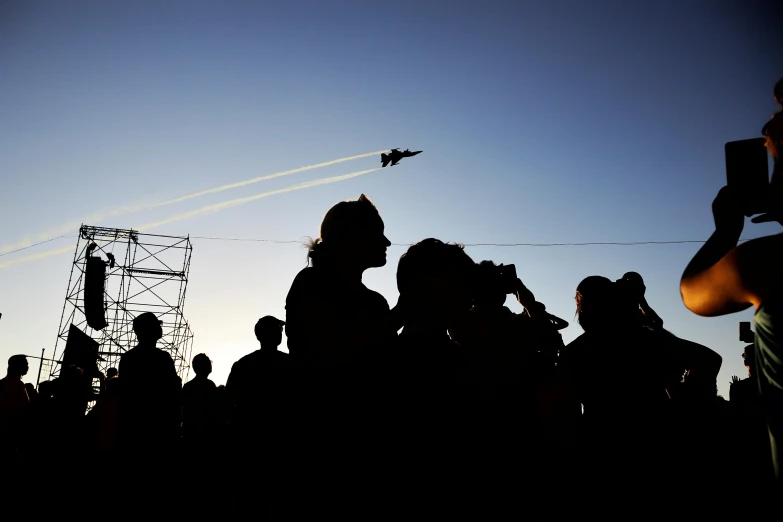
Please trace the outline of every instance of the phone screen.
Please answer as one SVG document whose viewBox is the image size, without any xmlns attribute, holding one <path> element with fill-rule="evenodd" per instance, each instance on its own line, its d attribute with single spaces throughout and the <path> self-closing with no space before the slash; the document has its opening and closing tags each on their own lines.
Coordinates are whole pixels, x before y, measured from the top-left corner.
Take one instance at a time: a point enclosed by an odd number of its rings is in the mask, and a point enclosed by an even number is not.
<svg viewBox="0 0 783 522">
<path fill-rule="evenodd" d="M 729 142 L 725 144 L 727 184 L 739 198 L 745 215 L 749 216 L 766 212 L 769 182 L 769 176 L 767 150 L 765 146 L 765 137 Z"/>
</svg>

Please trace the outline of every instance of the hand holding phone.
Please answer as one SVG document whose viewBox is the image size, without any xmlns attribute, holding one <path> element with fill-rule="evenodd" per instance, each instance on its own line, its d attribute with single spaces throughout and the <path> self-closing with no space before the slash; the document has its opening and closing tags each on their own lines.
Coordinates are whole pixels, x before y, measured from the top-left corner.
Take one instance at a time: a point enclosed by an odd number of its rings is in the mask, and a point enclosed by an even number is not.
<svg viewBox="0 0 783 522">
<path fill-rule="evenodd" d="M 727 185 L 738 201 L 745 216 L 751 216 L 757 214 L 762 214 L 768 211 L 769 185 L 769 179 L 768 158 L 765 138 L 755 138 L 751 139 L 729 142 L 725 144 L 725 150 Z"/>
</svg>

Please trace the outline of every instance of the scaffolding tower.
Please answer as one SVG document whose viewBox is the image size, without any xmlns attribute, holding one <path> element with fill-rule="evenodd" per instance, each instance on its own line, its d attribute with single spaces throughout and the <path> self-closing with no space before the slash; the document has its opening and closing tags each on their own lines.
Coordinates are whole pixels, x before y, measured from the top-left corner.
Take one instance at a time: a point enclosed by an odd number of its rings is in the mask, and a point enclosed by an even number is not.
<svg viewBox="0 0 783 522">
<path fill-rule="evenodd" d="M 192 247 L 189 237 L 181 237 L 139 233 L 138 231 L 81 225 L 53 357 L 53 361 L 61 361 L 71 323 L 99 343 L 98 369 L 104 373 L 111 367 L 118 368 L 120 357 L 137 344 L 132 324 L 135 317 L 145 312 L 153 312 L 162 322 L 163 336 L 156 345 L 171 355 L 177 372 L 183 382 L 187 381 L 193 334 L 183 314 Z M 85 287 L 88 259 L 97 256 L 107 261 L 103 295 L 105 320 L 107 326 L 98 330 L 89 327 L 85 312 Z M 50 366 L 49 379 L 57 377 L 61 368 L 59 363 Z"/>
</svg>

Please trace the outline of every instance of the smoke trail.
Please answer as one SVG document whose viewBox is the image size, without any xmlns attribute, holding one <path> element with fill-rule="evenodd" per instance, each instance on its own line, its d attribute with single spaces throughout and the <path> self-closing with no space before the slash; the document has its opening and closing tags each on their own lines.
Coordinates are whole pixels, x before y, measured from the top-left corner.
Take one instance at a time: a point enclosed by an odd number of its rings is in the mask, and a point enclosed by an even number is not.
<svg viewBox="0 0 783 522">
<path fill-rule="evenodd" d="M 254 178 L 247 180 L 224 185 L 161 202 L 150 205 L 144 208 L 150 208 L 177 203 L 200 196 L 240 187 L 256 183 L 305 171 L 328 166 L 344 162 L 367 157 L 379 155 L 389 151 L 387 150 L 362 154 L 313 165 L 301 167 L 294 169 L 273 174 Z"/>
<path fill-rule="evenodd" d="M 269 196 L 312 187 L 341 181 L 356 177 L 380 170 L 380 167 L 334 177 L 320 179 L 254 195 L 205 206 L 199 209 L 170 217 L 160 221 L 150 223 L 137 227 L 132 227 L 136 230 L 142 231 L 169 223 L 186 219 L 207 213 L 216 212 L 224 209 L 241 205 Z"/>
<path fill-rule="evenodd" d="M 4 268 L 15 264 L 23 262 L 47 257 L 60 254 L 67 252 L 73 252 L 74 248 L 73 246 L 69 246 L 69 247 L 52 251 L 44 252 L 36 254 L 29 255 L 24 257 L 11 260 L 0 263 L 0 268 Z"/>
<path fill-rule="evenodd" d="M 141 231 L 204 214 L 214 212 L 248 203 L 269 196 L 337 182 L 356 177 L 380 170 L 380 167 L 334 177 L 320 179 L 261 193 L 251 196 L 229 200 L 223 202 L 205 206 L 201 208 L 137 227 L 131 227 L 135 230 Z M 73 246 L 61 249 L 39 253 L 0 263 L 0 268 L 4 268 L 18 263 L 52 256 L 67 252 L 73 251 Z"/>
<path fill-rule="evenodd" d="M 92 214 L 79 221 L 73 221 L 56 228 L 45 231 L 30 237 L 26 237 L 16 243 L 0 246 L 0 253 L 6 253 L 12 250 L 29 246 L 34 242 L 47 240 L 59 235 L 75 230 L 83 223 L 99 222 L 111 217 L 120 216 L 139 211 L 177 203 L 201 196 L 219 192 L 301 172 L 329 166 L 340 163 L 368 157 L 380 155 L 388 150 L 366 153 L 297 168 L 268 175 L 252 178 L 244 181 L 227 184 L 163 201 L 152 201 L 126 205 L 114 208 L 106 212 Z"/>
</svg>

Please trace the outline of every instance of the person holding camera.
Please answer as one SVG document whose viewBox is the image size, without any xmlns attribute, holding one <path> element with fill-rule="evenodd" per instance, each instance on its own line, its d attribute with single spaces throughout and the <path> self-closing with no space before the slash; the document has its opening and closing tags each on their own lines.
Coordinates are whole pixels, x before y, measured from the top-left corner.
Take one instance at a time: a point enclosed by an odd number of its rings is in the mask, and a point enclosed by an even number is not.
<svg viewBox="0 0 783 522">
<path fill-rule="evenodd" d="M 699 359 L 689 361 L 680 339 L 662 331 L 662 321 L 641 298 L 645 287 L 637 273 L 623 278 L 614 281 L 602 276 L 587 277 L 578 285 L 576 293 L 577 319 L 585 332 L 565 347 L 560 366 L 563 401 L 571 406 L 564 409 L 564 425 L 574 431 L 581 474 L 577 476 L 577 489 L 592 509 L 599 509 L 607 490 L 617 491 L 638 502 L 645 502 L 662 492 L 662 486 L 673 491 L 678 489 L 671 480 L 661 482 L 660 477 L 670 478 L 683 437 L 673 424 L 673 414 L 669 391 L 678 384 L 686 368 L 701 375 L 707 365 Z M 596 478 L 600 469 L 602 479 Z"/>
<path fill-rule="evenodd" d="M 680 289 L 683 302 L 689 310 L 701 316 L 712 317 L 735 313 L 753 307 L 755 311 L 755 357 L 758 383 L 766 413 L 772 460 L 778 482 L 783 481 L 783 339 L 779 333 L 783 323 L 783 272 L 779 267 L 783 254 L 783 235 L 777 234 L 754 239 L 738 245 L 745 223 L 745 217 L 754 213 L 746 200 L 749 195 L 728 184 L 719 191 L 712 205 L 715 231 L 688 264 L 681 278 Z M 763 127 L 767 150 L 773 156 L 774 166 L 768 190 L 764 196 L 766 211 L 751 220 L 755 223 L 776 221 L 783 225 L 783 115 L 779 112 Z M 776 100 L 783 104 L 783 79 L 775 87 Z"/>
<path fill-rule="evenodd" d="M 473 305 L 464 320 L 450 327 L 451 337 L 465 348 L 473 386 L 473 399 L 478 417 L 477 423 L 482 425 L 480 446 L 484 447 L 482 469 L 490 489 L 497 495 L 493 504 L 517 498 L 523 481 L 526 485 L 525 490 L 531 491 L 530 484 L 535 484 L 535 491 L 543 494 L 547 489 L 542 473 L 553 469 L 553 439 L 544 435 L 543 426 L 551 383 L 556 367 L 556 360 L 563 343 L 558 330 L 564 328 L 568 323 L 547 313 L 544 305 L 536 300 L 534 295 L 517 276 L 514 265 L 500 265 L 486 260 L 477 264 Z M 504 305 L 508 294 L 514 295 L 523 308 L 522 313 L 515 313 Z M 531 498 L 539 495 L 531 492 Z"/>
<path fill-rule="evenodd" d="M 520 391 L 519 387 L 522 382 L 532 383 L 539 370 L 554 368 L 559 349 L 564 345 L 558 331 L 568 326 L 567 322 L 546 312 L 546 307 L 535 299 L 534 295 L 517 276 L 514 265 L 497 265 L 491 261 L 486 260 L 477 264 L 474 303 L 466 322 L 456 326 L 450 332 L 453 338 L 461 343 L 478 348 L 475 353 L 479 360 L 474 361 L 484 374 L 480 387 L 481 393 L 488 400 L 497 401 L 500 396 L 513 397 L 515 401 L 532 398 L 532 393 Z M 522 313 L 514 313 L 504 305 L 508 294 L 514 295 L 523 308 Z"/>
</svg>

